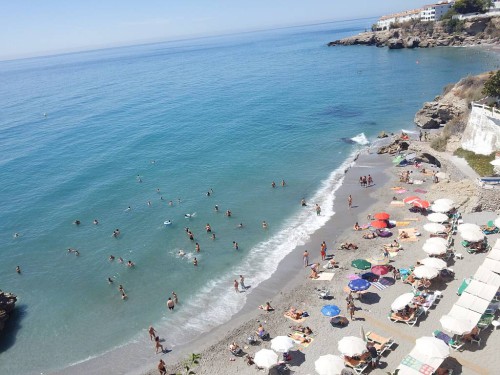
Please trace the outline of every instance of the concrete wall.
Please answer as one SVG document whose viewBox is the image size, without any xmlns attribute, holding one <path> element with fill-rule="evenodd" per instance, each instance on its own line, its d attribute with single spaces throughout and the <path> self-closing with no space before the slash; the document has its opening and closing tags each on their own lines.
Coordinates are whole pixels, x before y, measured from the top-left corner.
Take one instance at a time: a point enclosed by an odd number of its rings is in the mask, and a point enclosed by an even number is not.
<svg viewBox="0 0 500 375">
<path fill-rule="evenodd" d="M 493 152 L 500 150 L 500 112 L 496 111 L 492 111 L 489 107 L 483 107 L 479 105 L 473 104 L 472 110 L 466 127 L 462 136 L 462 148 L 473 152 L 477 154 L 489 155 Z"/>
</svg>

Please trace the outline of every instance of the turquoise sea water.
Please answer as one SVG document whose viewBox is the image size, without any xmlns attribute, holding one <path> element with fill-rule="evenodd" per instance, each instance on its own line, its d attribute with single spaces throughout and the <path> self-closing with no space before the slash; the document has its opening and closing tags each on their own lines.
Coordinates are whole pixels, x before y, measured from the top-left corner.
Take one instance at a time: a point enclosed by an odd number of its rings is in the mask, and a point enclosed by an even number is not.
<svg viewBox="0 0 500 375">
<path fill-rule="evenodd" d="M 182 343 L 194 338 L 202 330 L 224 322 L 241 308 L 247 297 L 233 293 L 232 280 L 243 272 L 252 288 L 271 275 L 280 260 L 333 215 L 332 198 L 341 175 L 335 172 L 361 145 L 344 141 L 361 134 L 372 140 L 380 130 L 411 129 L 414 114 L 423 102 L 434 97 L 446 83 L 499 66 L 494 54 L 474 49 L 389 50 L 365 47 L 326 48 L 326 42 L 355 33 L 370 25 L 372 20 L 342 22 L 253 33 L 0 62 L 0 202 L 0 288 L 19 295 L 17 313 L 0 343 L 0 374 L 46 373 L 95 356 L 132 341 L 142 339 L 149 324 L 169 333 L 169 342 Z M 164 303 L 174 289 L 182 302 L 173 315 L 167 311 Z M 299 207 L 300 198 L 322 205 L 322 217 Z M 187 238 L 184 228 L 189 226 L 201 248 L 201 254 L 194 254 L 194 243 Z M 135 263 L 134 270 L 107 258 L 112 254 Z M 116 287 L 122 283 L 129 298 L 123 302 Z M 203 228 L 209 222 L 217 238 L 214 242 Z M 80 258 L 66 252 L 69 247 L 80 250 Z M 263 219 L 270 224 L 267 232 L 260 227 Z M 111 237 L 115 228 L 121 229 L 120 238 Z M 193 219 L 185 219 L 183 214 L 197 212 Z M 188 254 L 182 258 L 176 256 L 180 248 Z M 234 215 L 229 219 L 223 215 L 228 208 Z M 162 224 L 168 218 L 174 222 L 168 228 Z M 22 275 L 15 274 L 15 266 L 21 265 Z M 237 251 L 232 248 L 232 240 L 240 243 Z M 283 178 L 288 183 L 284 189 L 278 185 Z M 200 266 L 191 265 L 196 255 Z"/>
</svg>

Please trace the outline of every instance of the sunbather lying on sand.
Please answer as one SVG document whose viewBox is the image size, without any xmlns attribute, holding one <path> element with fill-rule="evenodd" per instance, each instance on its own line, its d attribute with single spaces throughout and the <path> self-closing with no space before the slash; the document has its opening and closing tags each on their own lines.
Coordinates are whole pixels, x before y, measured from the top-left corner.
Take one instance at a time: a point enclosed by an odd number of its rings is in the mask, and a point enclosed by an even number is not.
<svg viewBox="0 0 500 375">
<path fill-rule="evenodd" d="M 301 325 L 297 325 L 299 326 L 290 326 L 290 327 L 292 330 L 300 332 L 307 335 L 311 335 L 313 332 L 308 326 L 304 327 Z"/>
<path fill-rule="evenodd" d="M 404 231 L 401 231 L 401 232 L 398 237 L 400 239 L 408 239 L 410 237 L 408 233 Z"/>
<path fill-rule="evenodd" d="M 295 309 L 296 308 L 291 307 L 285 314 L 285 315 L 290 317 L 295 320 L 299 320 L 302 318 L 303 312 L 303 311 Z"/>
<path fill-rule="evenodd" d="M 265 305 L 261 305 L 257 308 L 267 311 L 274 311 L 274 309 L 270 304 L 270 302 L 266 302 L 266 304 Z"/>
<path fill-rule="evenodd" d="M 233 343 L 229 345 L 229 350 L 230 350 L 232 354 L 237 355 L 241 353 L 242 351 L 242 350 L 234 341 Z"/>
<path fill-rule="evenodd" d="M 359 249 L 357 248 L 359 247 L 352 243 L 349 243 L 345 242 L 340 245 L 340 249 L 353 250 Z"/>
<path fill-rule="evenodd" d="M 300 342 L 301 343 L 307 343 L 311 342 L 311 339 L 306 336 L 305 334 L 301 335 L 297 333 L 293 334 L 288 334 L 288 336 L 292 338 L 292 339 Z"/>
<path fill-rule="evenodd" d="M 371 233 L 365 233 L 362 237 L 365 239 L 372 239 L 377 238 L 377 234 L 373 232 L 369 232 Z"/>
<path fill-rule="evenodd" d="M 357 221 L 353 227 L 353 230 L 357 231 L 362 230 L 362 229 L 359 225 Z"/>
<path fill-rule="evenodd" d="M 400 245 L 396 239 L 394 239 L 392 243 L 388 244 L 384 244 L 384 248 L 392 249 L 394 248 L 399 249 L 400 247 Z"/>
<path fill-rule="evenodd" d="M 335 268 L 336 265 L 338 265 L 338 261 L 337 263 L 333 258 L 329 260 L 325 266 L 322 267 L 329 269 Z"/>
</svg>

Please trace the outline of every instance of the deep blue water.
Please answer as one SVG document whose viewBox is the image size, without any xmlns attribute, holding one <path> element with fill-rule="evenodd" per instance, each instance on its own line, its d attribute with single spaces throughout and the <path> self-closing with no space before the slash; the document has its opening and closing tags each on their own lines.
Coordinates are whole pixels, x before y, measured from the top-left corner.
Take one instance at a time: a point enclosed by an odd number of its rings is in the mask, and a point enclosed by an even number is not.
<svg viewBox="0 0 500 375">
<path fill-rule="evenodd" d="M 222 323 L 243 306 L 246 296 L 232 293 L 232 280 L 240 273 L 247 275 L 247 283 L 256 286 L 273 272 L 281 259 L 333 215 L 332 198 L 341 174 L 334 173 L 361 146 L 342 141 L 363 133 L 371 140 L 382 130 L 412 129 L 413 116 L 423 102 L 436 96 L 445 84 L 498 66 L 498 57 L 484 50 L 449 48 L 392 51 L 367 47 L 326 47 L 326 42 L 363 30 L 371 21 L 352 21 L 236 35 L 120 48 L 29 59 L 0 62 L 0 202 L 0 288 L 19 295 L 18 316 L 9 338 L 0 343 L 0 374 L 32 374 L 58 369 L 145 336 L 143 330 L 151 324 L 169 332 L 180 343 L 193 338 L 201 329 Z M 170 314 L 164 305 L 172 290 L 180 296 L 182 313 Z M 301 197 L 324 207 L 321 217 L 299 207 Z M 108 259 L 110 254 L 136 262 L 135 270 Z M 123 283 L 129 300 L 122 301 L 116 286 Z M 204 229 L 208 222 L 218 238 L 214 242 Z M 190 227 L 196 239 L 190 242 L 183 228 Z M 80 250 L 80 257 L 66 253 L 69 247 Z M 200 244 L 202 253 L 194 254 L 194 241 Z M 115 228 L 121 229 L 119 239 L 111 236 Z M 183 214 L 195 212 L 196 216 L 188 221 Z M 162 225 L 167 218 L 174 222 L 169 228 Z M 230 219 L 223 215 L 228 208 L 234 214 Z M 181 259 L 177 255 L 180 248 L 188 254 Z M 261 228 L 263 219 L 269 223 L 268 231 Z M 288 183 L 284 189 L 278 185 L 282 178 Z M 232 240 L 240 243 L 237 251 L 232 248 Z M 108 285 L 107 277 L 113 277 L 114 285 Z M 196 255 L 199 267 L 191 265 Z M 23 274 L 14 272 L 18 264 Z M 272 180 L 279 186 L 271 189 Z"/>
</svg>

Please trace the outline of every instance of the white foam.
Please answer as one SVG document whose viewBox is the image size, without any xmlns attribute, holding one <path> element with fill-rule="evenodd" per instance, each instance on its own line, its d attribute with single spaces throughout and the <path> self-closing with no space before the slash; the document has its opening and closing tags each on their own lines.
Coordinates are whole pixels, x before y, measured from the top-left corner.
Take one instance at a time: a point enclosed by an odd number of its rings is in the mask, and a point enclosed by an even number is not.
<svg viewBox="0 0 500 375">
<path fill-rule="evenodd" d="M 367 138 L 365 134 L 363 133 L 361 133 L 352 138 L 350 138 L 350 140 L 357 143 L 361 145 L 368 145 L 370 142 Z"/>
</svg>

